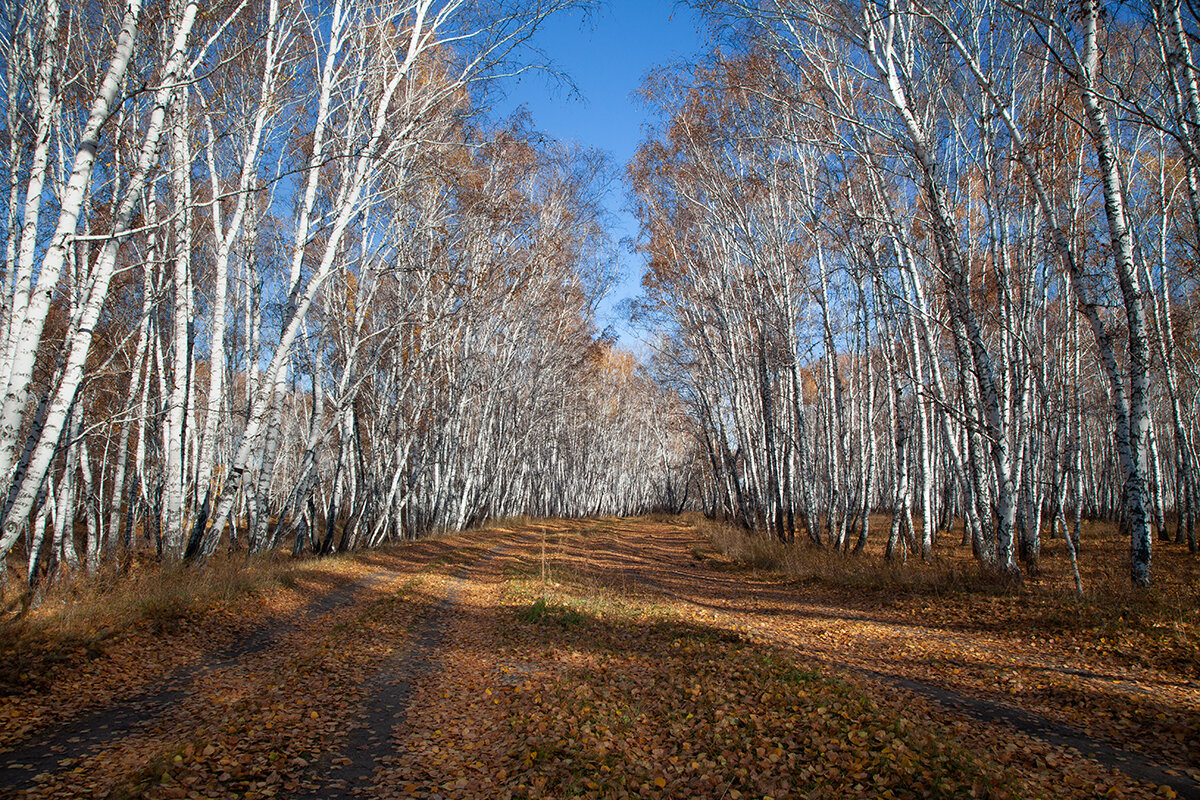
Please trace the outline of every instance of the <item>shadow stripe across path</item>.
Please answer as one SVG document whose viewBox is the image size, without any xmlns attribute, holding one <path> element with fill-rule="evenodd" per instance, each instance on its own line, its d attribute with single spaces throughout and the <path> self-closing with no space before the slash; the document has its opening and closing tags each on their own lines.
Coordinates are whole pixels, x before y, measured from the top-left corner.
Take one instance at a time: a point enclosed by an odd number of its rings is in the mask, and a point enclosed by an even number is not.
<svg viewBox="0 0 1200 800">
<path fill-rule="evenodd" d="M 808 652 L 800 643 L 781 637 L 768 635 L 755 626 L 744 624 L 736 610 L 719 607 L 679 593 L 663 585 L 641 568 L 641 564 L 632 561 L 618 570 L 624 579 L 657 594 L 704 609 L 715 616 L 724 618 L 747 636 L 765 644 L 785 647 L 804 659 L 825 664 L 832 669 L 862 676 L 920 696 L 949 710 L 978 721 L 1006 726 L 1055 746 L 1068 747 L 1106 767 L 1121 772 L 1135 780 L 1160 786 L 1167 786 L 1181 798 L 1200 800 L 1200 784 L 1180 772 L 1165 767 L 1140 752 L 1123 749 L 1080 730 L 1037 714 L 978 697 L 969 696 L 929 683 L 904 676 L 865 668 Z M 673 566 L 675 574 L 687 578 L 691 571 Z"/>
</svg>

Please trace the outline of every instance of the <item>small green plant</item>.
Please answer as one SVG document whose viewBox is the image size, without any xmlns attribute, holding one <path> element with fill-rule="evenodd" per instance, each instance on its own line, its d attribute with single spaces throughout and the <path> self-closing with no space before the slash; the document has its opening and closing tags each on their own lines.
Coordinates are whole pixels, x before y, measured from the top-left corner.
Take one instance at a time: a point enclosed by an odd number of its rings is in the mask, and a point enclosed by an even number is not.
<svg viewBox="0 0 1200 800">
<path fill-rule="evenodd" d="M 536 623 L 540 622 L 546 617 L 547 613 L 548 604 L 545 597 L 540 597 L 529 607 L 521 610 L 518 616 L 522 622 L 531 623 Z"/>
<path fill-rule="evenodd" d="M 583 624 L 588 619 L 585 613 L 572 609 L 567 609 L 562 612 L 559 617 L 559 622 L 565 626 L 574 626 Z"/>
<path fill-rule="evenodd" d="M 585 623 L 589 617 L 578 609 L 566 608 L 551 604 L 546 597 L 540 597 L 530 606 L 525 608 L 518 612 L 519 619 L 524 623 L 537 624 L 546 621 L 553 621 L 565 627 L 572 627 Z"/>
</svg>

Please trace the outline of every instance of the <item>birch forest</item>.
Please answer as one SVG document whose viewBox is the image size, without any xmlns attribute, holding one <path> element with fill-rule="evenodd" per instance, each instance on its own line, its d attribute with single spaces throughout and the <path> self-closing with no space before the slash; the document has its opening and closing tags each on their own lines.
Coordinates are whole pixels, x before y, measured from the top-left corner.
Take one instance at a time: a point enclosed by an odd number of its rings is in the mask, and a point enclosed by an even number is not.
<svg viewBox="0 0 1200 800">
<path fill-rule="evenodd" d="M 936 559 L 939 541 L 967 542 L 985 572 L 1037 572 L 1042 537 L 1065 537 L 1074 564 L 1083 520 L 1116 521 L 1129 543 L 1128 573 L 1134 585 L 1149 586 L 1156 538 L 1196 545 L 1200 348 L 1196 315 L 1200 246 L 1200 11 L 1181 0 L 702 0 L 691 2 L 713 33 L 711 52 L 651 74 L 640 96 L 656 120 L 624 173 L 647 270 L 632 312 L 646 345 L 637 357 L 603 331 L 597 306 L 612 288 L 619 249 L 604 198 L 623 173 L 604 153 L 543 135 L 527 117 L 490 111 L 507 80 L 543 66 L 535 36 L 547 18 L 593 5 L 569 0 L 0 0 L 0 151 L 3 267 L 0 294 L 0 545 L 5 580 L 31 587 L 60 571 L 91 573 L 135 556 L 201 564 L 218 552 L 328 554 L 473 527 L 496 518 L 614 516 L 697 510 L 783 542 L 850 555 L 877 538 L 891 560 Z"/>
<path fill-rule="evenodd" d="M 870 537 L 885 538 L 888 559 L 934 558 L 939 537 L 961 537 L 987 572 L 1037 571 L 1042 536 L 1065 536 L 1073 565 L 1082 519 L 1115 520 L 1130 543 L 1128 571 L 1134 585 L 1149 585 L 1155 538 L 1184 542 L 1195 553 L 1197 502 L 1197 254 L 1200 247 L 1200 94 L 1194 50 L 1200 26 L 1195 6 L 1170 0 L 1044 2 L 901 0 L 731 2 L 697 3 L 730 41 L 713 59 L 697 67 L 663 69 L 644 91 L 659 121 L 629 168 L 649 266 L 640 313 L 659 337 L 654 370 L 691 410 L 706 474 L 705 509 L 781 540 L 805 539 L 834 551 L 859 551 Z"/>
</svg>

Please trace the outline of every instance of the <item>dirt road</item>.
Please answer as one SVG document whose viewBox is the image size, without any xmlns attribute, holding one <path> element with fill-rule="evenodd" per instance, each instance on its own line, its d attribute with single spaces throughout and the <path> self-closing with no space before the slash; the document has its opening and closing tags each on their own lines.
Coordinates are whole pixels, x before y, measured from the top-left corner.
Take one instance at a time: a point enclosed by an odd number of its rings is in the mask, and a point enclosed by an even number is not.
<svg viewBox="0 0 1200 800">
<path fill-rule="evenodd" d="M 0 756 L 0 792 L 9 797 L 729 797 L 1015 797 L 1200 796 L 1189 755 L 1081 729 L 1049 699 L 1014 704 L 1000 675 L 1065 674 L 1086 693 L 1153 693 L 1157 702 L 1200 709 L 1196 684 L 1175 675 L 1134 674 L 1103 665 L 1079 664 L 1001 635 L 923 625 L 919 620 L 814 602 L 802 587 L 779 576 L 745 571 L 717 557 L 702 538 L 681 521 L 589 520 L 502 528 L 373 555 L 359 577 L 311 597 L 305 605 L 172 672 L 158 685 L 31 731 Z"/>
</svg>

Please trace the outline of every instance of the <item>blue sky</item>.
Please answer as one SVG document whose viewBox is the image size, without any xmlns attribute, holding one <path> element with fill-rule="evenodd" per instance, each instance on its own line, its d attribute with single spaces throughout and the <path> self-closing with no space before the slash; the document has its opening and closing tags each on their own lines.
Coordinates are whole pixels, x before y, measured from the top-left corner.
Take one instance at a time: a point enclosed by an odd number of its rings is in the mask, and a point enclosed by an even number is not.
<svg viewBox="0 0 1200 800">
<path fill-rule="evenodd" d="M 643 136 L 643 125 L 649 120 L 646 110 L 634 96 L 650 69 L 676 61 L 693 59 L 705 46 L 695 13 L 671 0 L 605 0 L 596 11 L 583 18 L 577 14 L 552 17 L 538 33 L 535 44 L 577 87 L 575 96 L 546 75 L 534 71 L 508 83 L 506 96 L 497 109 L 502 114 L 524 104 L 532 116 L 534 125 L 551 136 L 607 151 L 621 175 Z M 627 348 L 636 344 L 617 305 L 638 293 L 644 261 L 623 247 L 620 257 L 623 279 L 600 308 L 600 326 L 612 326 Z M 637 223 L 626 211 L 625 185 L 617 182 L 610 191 L 608 206 L 615 219 L 614 239 L 637 237 Z"/>
</svg>

